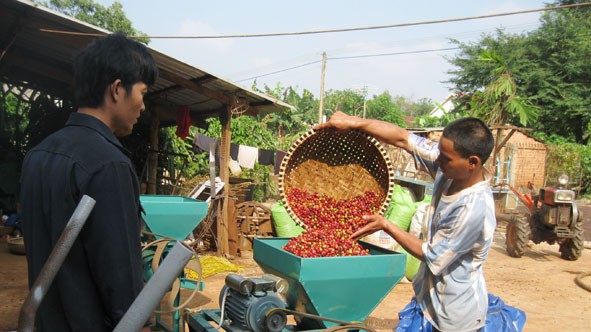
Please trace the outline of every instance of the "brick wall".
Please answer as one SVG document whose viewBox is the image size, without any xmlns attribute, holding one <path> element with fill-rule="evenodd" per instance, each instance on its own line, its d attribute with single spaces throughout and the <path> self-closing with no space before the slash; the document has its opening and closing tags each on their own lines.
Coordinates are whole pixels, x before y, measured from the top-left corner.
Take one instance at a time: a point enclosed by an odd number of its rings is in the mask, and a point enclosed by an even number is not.
<svg viewBox="0 0 591 332">
<path fill-rule="evenodd" d="M 522 189 L 527 188 L 528 181 L 532 181 L 536 187 L 540 187 L 544 185 L 545 171 L 545 163 L 547 151 L 546 145 L 519 131 L 515 131 L 502 150 L 501 149 L 499 158 L 501 167 L 496 167 L 500 172 L 500 177 L 505 179 L 509 177 L 509 183 L 516 188 Z M 510 130 L 503 130 L 503 137 L 509 134 Z M 494 133 L 496 138 L 496 130 Z"/>
</svg>

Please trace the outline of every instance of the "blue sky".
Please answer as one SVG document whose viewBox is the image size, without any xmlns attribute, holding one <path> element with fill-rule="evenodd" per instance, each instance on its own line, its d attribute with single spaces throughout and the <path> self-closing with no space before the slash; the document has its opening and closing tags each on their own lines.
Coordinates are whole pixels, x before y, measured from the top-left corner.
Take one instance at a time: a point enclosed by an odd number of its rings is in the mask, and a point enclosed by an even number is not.
<svg viewBox="0 0 591 332">
<path fill-rule="evenodd" d="M 540 12 L 468 21 L 385 29 L 295 36 L 220 39 L 152 39 L 150 47 L 217 76 L 249 88 L 256 77 L 258 86 L 266 84 L 272 87 L 276 85 L 297 87 L 299 92 L 304 88 L 319 96 L 320 88 L 322 52 L 326 52 L 329 59 L 326 66 L 325 90 L 366 89 L 370 95 L 387 91 L 394 96 L 400 95 L 416 100 L 423 98 L 442 101 L 449 92 L 450 85 L 443 82 L 449 78 L 447 72 L 452 68 L 443 56 L 453 56 L 455 51 L 446 51 L 388 56 L 379 56 L 337 60 L 332 58 L 438 49 L 453 47 L 448 38 L 454 38 L 464 42 L 475 42 L 484 34 L 493 33 L 498 27 L 510 33 L 525 33 L 538 28 Z M 151 36 L 199 36 L 295 32 L 375 26 L 448 19 L 543 8 L 548 1 L 526 0 L 479 0 L 437 1 L 361 0 L 233 1 L 163 0 L 157 1 L 135 0 L 118 0 L 135 28 Z M 262 77 L 266 74 L 306 64 L 316 63 Z M 104 5 L 111 5 L 113 0 L 97 0 Z"/>
</svg>

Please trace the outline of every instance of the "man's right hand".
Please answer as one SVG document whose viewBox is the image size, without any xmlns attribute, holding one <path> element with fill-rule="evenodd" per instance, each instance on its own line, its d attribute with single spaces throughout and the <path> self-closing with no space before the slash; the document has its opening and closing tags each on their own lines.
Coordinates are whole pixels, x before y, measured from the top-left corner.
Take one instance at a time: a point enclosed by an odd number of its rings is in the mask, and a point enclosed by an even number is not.
<svg viewBox="0 0 591 332">
<path fill-rule="evenodd" d="M 327 122 L 320 124 L 315 125 L 314 128 L 316 130 L 332 127 L 341 130 L 356 129 L 360 127 L 365 119 L 360 118 L 353 116 L 348 115 L 340 111 L 336 111 L 330 118 Z"/>
</svg>

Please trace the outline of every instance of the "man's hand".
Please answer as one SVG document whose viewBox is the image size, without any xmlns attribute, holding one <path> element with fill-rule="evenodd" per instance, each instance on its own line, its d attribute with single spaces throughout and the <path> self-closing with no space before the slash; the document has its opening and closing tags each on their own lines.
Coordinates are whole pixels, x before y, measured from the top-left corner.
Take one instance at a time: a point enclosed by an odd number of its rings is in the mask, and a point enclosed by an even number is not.
<svg viewBox="0 0 591 332">
<path fill-rule="evenodd" d="M 350 238 L 354 241 L 356 241 L 363 237 L 371 234 L 377 231 L 384 230 L 387 228 L 386 223 L 391 223 L 382 216 L 378 215 L 370 215 L 362 217 L 369 223 L 364 226 L 352 234 Z"/>
<path fill-rule="evenodd" d="M 348 115 L 340 111 L 336 111 L 330 118 L 327 122 L 320 124 L 315 125 L 314 128 L 316 130 L 332 127 L 341 130 L 355 129 L 359 128 L 362 124 L 363 119 L 356 117 Z"/>
<path fill-rule="evenodd" d="M 371 234 L 377 231 L 383 230 L 402 246 L 403 248 L 414 256 L 422 260 L 424 255 L 422 248 L 423 241 L 407 232 L 382 216 L 378 215 L 369 215 L 363 217 L 368 223 L 350 236 L 352 240 L 356 241 L 363 237 Z"/>
</svg>

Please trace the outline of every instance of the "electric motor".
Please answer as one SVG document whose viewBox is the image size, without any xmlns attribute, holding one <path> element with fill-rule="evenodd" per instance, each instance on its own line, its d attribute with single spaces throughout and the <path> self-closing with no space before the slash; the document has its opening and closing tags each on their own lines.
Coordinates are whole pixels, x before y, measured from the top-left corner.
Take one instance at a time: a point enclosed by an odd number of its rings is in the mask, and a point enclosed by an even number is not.
<svg viewBox="0 0 591 332">
<path fill-rule="evenodd" d="M 285 309 L 285 303 L 278 295 L 276 291 L 277 282 L 260 278 L 247 278 L 234 274 L 229 274 L 226 278 L 226 284 L 222 289 L 220 296 L 220 307 L 223 321 L 230 319 L 230 326 L 233 331 L 253 331 L 257 332 L 274 331 L 281 331 L 285 326 L 287 322 L 286 313 L 280 309 Z"/>
</svg>

